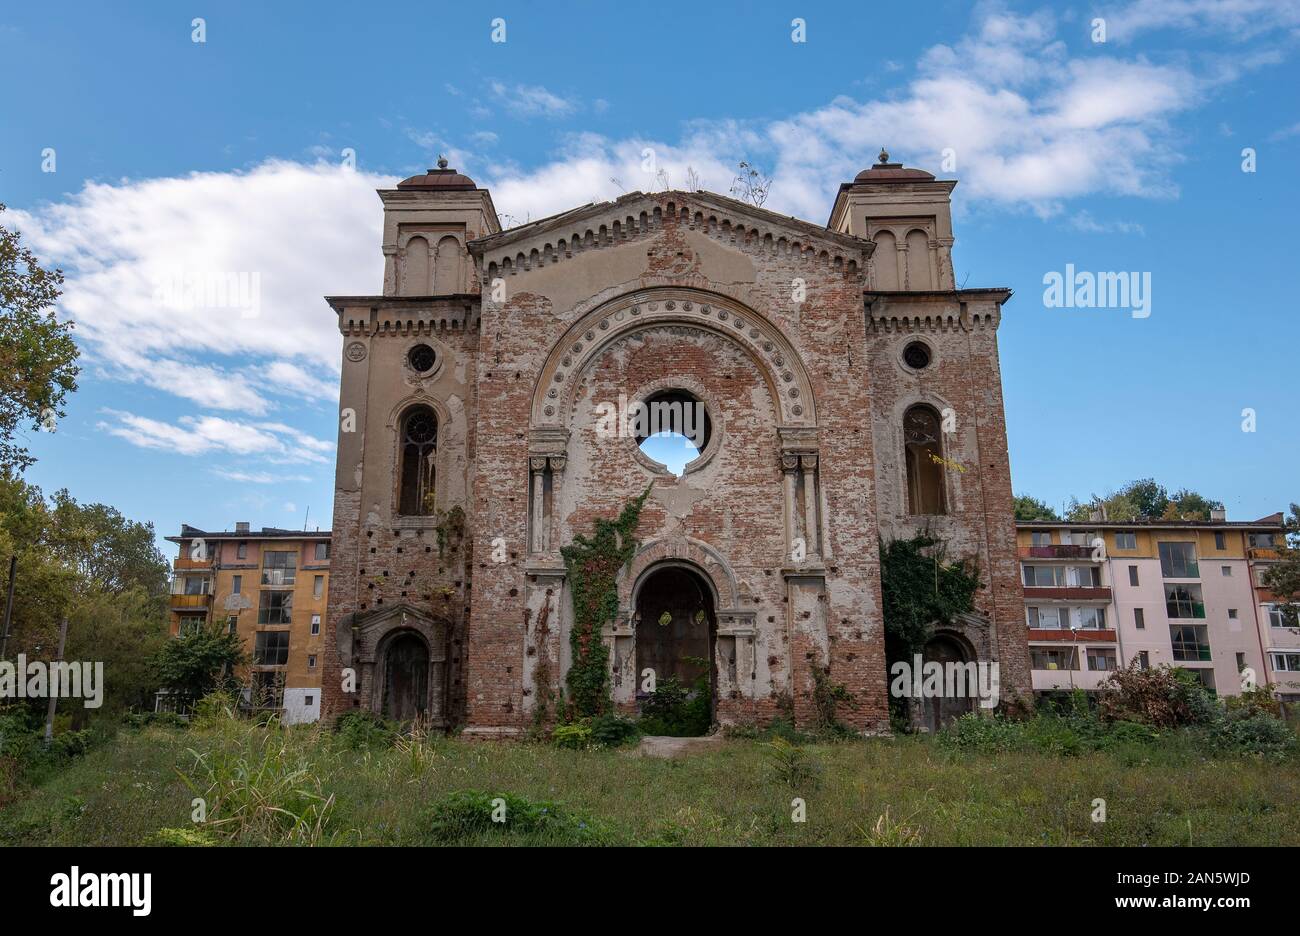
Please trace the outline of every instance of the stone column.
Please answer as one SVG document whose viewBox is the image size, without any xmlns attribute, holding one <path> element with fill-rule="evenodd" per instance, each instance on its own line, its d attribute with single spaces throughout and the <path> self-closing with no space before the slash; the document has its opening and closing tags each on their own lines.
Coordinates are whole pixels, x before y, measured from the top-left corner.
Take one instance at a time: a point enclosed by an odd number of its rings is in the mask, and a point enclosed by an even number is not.
<svg viewBox="0 0 1300 936">
<path fill-rule="evenodd" d="M 532 519 L 531 542 L 531 551 L 535 554 L 539 554 L 545 551 L 544 513 L 544 473 L 547 461 L 546 457 L 530 457 L 530 464 L 532 495 L 532 504 L 531 515 Z"/>
<path fill-rule="evenodd" d="M 819 527 L 816 489 L 817 455 L 803 454 L 798 458 L 802 469 L 804 486 L 805 532 L 808 556 L 819 555 Z"/>
<path fill-rule="evenodd" d="M 799 460 L 797 455 L 789 454 L 782 454 L 782 468 L 784 492 L 784 501 L 786 536 L 786 560 L 790 561 L 798 536 L 796 490 L 796 472 L 798 468 Z"/>
</svg>

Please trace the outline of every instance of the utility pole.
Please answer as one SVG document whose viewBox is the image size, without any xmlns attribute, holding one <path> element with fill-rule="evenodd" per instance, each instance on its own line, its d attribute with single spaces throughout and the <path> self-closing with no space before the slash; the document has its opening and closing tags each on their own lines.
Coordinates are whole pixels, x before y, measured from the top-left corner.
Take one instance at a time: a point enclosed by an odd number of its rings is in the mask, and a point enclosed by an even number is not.
<svg viewBox="0 0 1300 936">
<path fill-rule="evenodd" d="M 17 557 L 16 553 L 11 556 L 9 571 L 6 606 L 3 621 L 3 625 L 0 629 L 0 661 L 4 660 L 7 648 L 7 642 L 9 635 L 13 604 L 17 562 Z"/>
<path fill-rule="evenodd" d="M 47 681 L 47 688 L 49 692 L 49 699 L 44 739 L 44 746 L 48 749 L 52 742 L 53 726 L 57 702 L 57 687 L 54 675 L 58 670 L 51 668 L 51 676 Z M 63 661 L 68 625 L 68 621 L 65 615 L 61 622 L 57 661 L 60 665 Z"/>
</svg>

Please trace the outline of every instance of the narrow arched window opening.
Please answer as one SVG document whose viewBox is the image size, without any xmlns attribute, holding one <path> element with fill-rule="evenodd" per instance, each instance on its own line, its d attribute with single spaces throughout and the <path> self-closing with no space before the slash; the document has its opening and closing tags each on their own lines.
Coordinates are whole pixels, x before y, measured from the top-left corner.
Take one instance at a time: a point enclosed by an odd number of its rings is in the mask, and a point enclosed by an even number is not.
<svg viewBox="0 0 1300 936">
<path fill-rule="evenodd" d="M 904 415 L 904 430 L 908 496 L 908 513 L 914 515 L 934 515 L 946 513 L 944 490 L 944 461 L 939 416 L 934 410 L 926 406 L 913 406 Z"/>
<path fill-rule="evenodd" d="M 435 509 L 434 499 L 436 478 L 437 416 L 428 406 L 417 406 L 408 411 L 400 422 L 400 482 L 398 509 L 402 515 L 432 515 Z"/>
</svg>

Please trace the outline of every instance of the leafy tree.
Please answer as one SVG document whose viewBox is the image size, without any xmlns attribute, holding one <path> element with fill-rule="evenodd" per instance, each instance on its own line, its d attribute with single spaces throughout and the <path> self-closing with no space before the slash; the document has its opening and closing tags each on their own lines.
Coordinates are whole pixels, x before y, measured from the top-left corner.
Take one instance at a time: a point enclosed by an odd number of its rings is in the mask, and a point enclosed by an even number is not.
<svg viewBox="0 0 1300 936">
<path fill-rule="evenodd" d="M 146 703 L 156 687 L 147 661 L 166 638 L 167 561 L 154 545 L 153 526 L 132 522 L 113 509 L 99 504 L 80 505 L 64 490 L 48 501 L 39 489 L 11 473 L 0 473 L 0 595 L 7 588 L 8 556 L 18 556 L 13 619 L 5 655 L 11 659 L 21 652 L 33 659 L 51 659 L 56 651 L 60 620 L 68 618 L 67 658 L 104 664 L 106 692 L 103 712 Z M 76 706 L 71 711 L 78 724 L 91 712 Z"/>
<path fill-rule="evenodd" d="M 1223 502 L 1210 500 L 1198 493 L 1187 489 L 1183 489 L 1171 496 L 1161 518 L 1168 520 L 1189 520 L 1210 521 L 1212 509 L 1223 509 Z"/>
<path fill-rule="evenodd" d="M 236 668 L 246 664 L 248 660 L 241 639 L 216 622 L 173 639 L 166 640 L 151 662 L 157 686 L 172 691 L 184 699 L 198 700 L 220 686 L 224 678 L 233 674 Z"/>
<path fill-rule="evenodd" d="M 53 420 L 65 414 L 61 408 L 66 394 L 76 389 L 78 349 L 71 336 L 72 322 L 60 322 L 52 309 L 61 292 L 62 271 L 45 271 L 31 251 L 21 244 L 19 233 L 0 226 L 0 470 L 22 471 L 35 461 L 26 448 L 15 441 L 15 433 L 26 418 L 34 429 L 53 425 Z M 0 203 L 0 214 L 6 207 Z"/>
<path fill-rule="evenodd" d="M 881 544 L 881 575 L 887 662 L 906 660 L 922 649 L 932 634 L 934 624 L 952 622 L 958 615 L 974 610 L 974 594 L 980 587 L 978 569 L 965 560 L 948 562 L 938 540 L 927 534 L 919 534 L 908 540 L 895 540 Z"/>
<path fill-rule="evenodd" d="M 1278 546 L 1279 561 L 1265 569 L 1261 576 L 1262 585 L 1272 592 L 1288 626 L 1300 626 L 1300 505 L 1292 502 L 1289 515 L 1284 518 L 1284 539 Z"/>
<path fill-rule="evenodd" d="M 1016 521 L 1026 521 L 1043 520 L 1056 521 L 1061 519 L 1054 509 L 1045 502 L 1028 495 L 1019 495 L 1014 497 L 1014 513 Z"/>
<path fill-rule="evenodd" d="M 1093 496 L 1091 500 L 1083 502 L 1073 498 L 1066 519 L 1075 522 L 1088 522 L 1092 511 L 1103 510 L 1105 519 L 1111 521 L 1152 520 L 1178 520 L 1182 519 L 1209 520 L 1211 508 L 1222 508 L 1222 503 L 1185 488 L 1170 496 L 1165 487 L 1148 478 L 1133 481 L 1104 497 Z"/>
</svg>

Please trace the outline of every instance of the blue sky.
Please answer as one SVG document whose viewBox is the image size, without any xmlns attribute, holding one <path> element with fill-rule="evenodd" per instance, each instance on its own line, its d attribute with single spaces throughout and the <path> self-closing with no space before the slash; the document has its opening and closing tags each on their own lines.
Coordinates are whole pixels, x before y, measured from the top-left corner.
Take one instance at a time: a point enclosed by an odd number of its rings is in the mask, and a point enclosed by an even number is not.
<svg viewBox="0 0 1300 936">
<path fill-rule="evenodd" d="M 1300 425 L 1290 359 L 1300 335 L 1293 290 L 1300 145 L 1300 2 L 1148 0 L 1097 4 L 567 4 L 450 4 L 383 11 L 357 3 L 55 4 L 8 5 L 0 14 L 0 52 L 20 91 L 0 101 L 0 199 L 33 248 L 69 273 L 62 313 L 77 319 L 84 376 L 56 432 L 28 434 L 38 461 L 28 480 L 153 521 L 161 537 L 185 522 L 214 529 L 234 524 L 325 527 L 330 522 L 339 337 L 322 295 L 380 291 L 379 202 L 372 189 L 433 165 L 439 152 L 492 191 L 499 210 L 520 221 L 638 189 L 685 186 L 688 166 L 708 189 L 726 193 L 740 158 L 774 176 L 768 207 L 824 224 L 836 188 L 887 146 L 895 159 L 955 178 L 956 275 L 962 285 L 1013 287 L 999 336 L 1014 486 L 1058 505 L 1148 475 L 1225 500 L 1231 519 L 1253 519 L 1300 499 L 1294 466 Z M 1122 309 L 1045 308 L 1043 277 L 1072 263 L 1076 270 L 1150 272 L 1151 316 L 1139 320 Z M 256 307 L 214 310 L 159 299 L 158 283 L 195 270 L 257 274 Z M 505 42 L 491 42 L 493 17 L 505 19 Z M 193 16 L 205 18 L 206 42 L 193 42 Z M 667 179 L 642 170 L 646 147 Z M 805 20 L 806 42 L 792 42 L 793 19 Z M 1106 20 L 1106 42 L 1093 42 L 1094 18 Z M 1244 148 L 1255 150 L 1256 172 L 1242 172 Z M 1255 432 L 1241 431 L 1245 408 L 1255 410 Z"/>
</svg>

